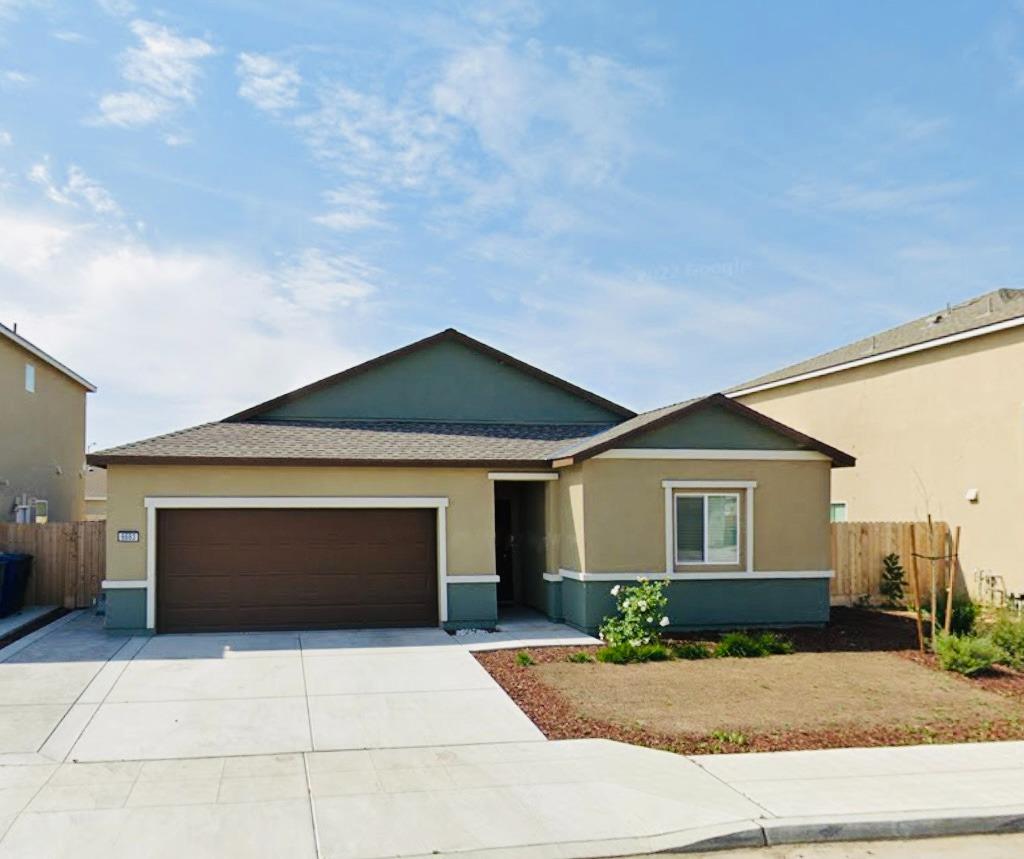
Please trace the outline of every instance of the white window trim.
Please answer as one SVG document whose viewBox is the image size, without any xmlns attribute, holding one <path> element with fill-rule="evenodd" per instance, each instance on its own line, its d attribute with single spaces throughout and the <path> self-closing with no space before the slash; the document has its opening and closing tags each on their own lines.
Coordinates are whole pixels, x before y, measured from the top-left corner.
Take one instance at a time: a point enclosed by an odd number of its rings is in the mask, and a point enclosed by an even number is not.
<svg viewBox="0 0 1024 859">
<path fill-rule="evenodd" d="M 397 509 L 435 508 L 437 517 L 437 561 L 439 626 L 448 620 L 447 581 L 447 527 L 446 512 L 449 502 L 448 497 L 289 496 L 188 496 L 156 497 L 148 496 L 143 500 L 146 511 L 146 548 L 147 628 L 155 630 L 156 608 L 156 576 L 157 510 L 165 509 Z"/>
<path fill-rule="evenodd" d="M 36 370 L 35 365 L 30 362 L 26 362 L 24 366 L 24 387 L 26 392 L 32 393 L 36 393 Z"/>
<path fill-rule="evenodd" d="M 740 514 L 740 493 L 735 491 L 721 491 L 681 490 L 673 493 L 674 562 L 676 566 L 735 566 L 740 564 L 740 549 L 743 538 L 742 518 Z M 737 531 L 737 538 L 734 558 L 726 561 L 708 561 L 709 549 L 708 542 L 709 508 L 708 499 L 711 497 L 727 497 L 736 499 Z M 699 561 L 683 561 L 678 558 L 678 505 L 675 500 L 681 497 L 693 497 L 703 499 L 703 532 L 704 542 L 703 549 L 704 559 Z"/>
<path fill-rule="evenodd" d="M 676 573 L 675 566 L 674 497 L 676 489 L 706 490 L 741 489 L 746 491 L 745 519 L 748 524 L 747 530 L 745 574 L 751 574 L 754 570 L 754 491 L 757 486 L 757 481 L 729 480 L 663 480 L 662 485 L 664 492 L 665 567 L 665 574 L 670 576 Z M 694 573 L 682 573 L 683 577 L 697 575 Z M 721 576 L 712 572 L 712 576 Z"/>
<path fill-rule="evenodd" d="M 848 512 L 849 506 L 847 501 L 841 500 L 831 501 L 829 503 L 830 518 L 830 522 L 832 522 L 831 515 L 831 509 L 833 505 L 842 505 L 845 515 L 848 516 Z M 835 521 L 845 522 L 849 520 L 845 518 L 842 520 L 837 520 Z"/>
</svg>

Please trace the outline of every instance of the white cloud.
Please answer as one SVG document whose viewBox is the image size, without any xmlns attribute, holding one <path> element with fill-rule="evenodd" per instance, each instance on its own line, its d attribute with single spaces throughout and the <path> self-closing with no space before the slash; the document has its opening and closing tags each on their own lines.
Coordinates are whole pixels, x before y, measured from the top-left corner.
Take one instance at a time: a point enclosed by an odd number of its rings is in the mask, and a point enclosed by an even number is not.
<svg viewBox="0 0 1024 859">
<path fill-rule="evenodd" d="M 100 393 L 90 400 L 91 439 L 105 445 L 216 418 L 349 365 L 366 353 L 357 347 L 376 286 L 374 270 L 357 259 L 310 250 L 279 266 L 263 266 L 222 251 L 183 249 L 157 250 L 138 240 L 125 241 L 121 232 L 94 224 L 71 224 L 22 211 L 0 210 L 0 267 L 5 317 L 19 322 L 22 331 L 100 386 Z"/>
<path fill-rule="evenodd" d="M 104 12 L 115 17 L 126 17 L 132 14 L 136 11 L 136 4 L 131 0 L 96 0 L 97 4 Z"/>
<path fill-rule="evenodd" d="M 13 144 L 13 138 L 10 132 L 5 130 L 0 130 L 0 146 L 9 146 Z"/>
<path fill-rule="evenodd" d="M 215 53 L 214 47 L 203 39 L 180 36 L 165 26 L 151 22 L 136 20 L 129 26 L 141 45 L 124 50 L 120 58 L 121 77 L 130 85 L 128 89 L 103 95 L 99 102 L 100 114 L 96 122 L 123 127 L 139 127 L 158 121 L 195 102 L 201 75 L 201 61 Z"/>
<path fill-rule="evenodd" d="M 3 71 L 0 75 L 0 79 L 5 84 L 11 87 L 17 87 L 26 86 L 35 80 L 32 75 L 14 69 L 10 69 Z"/>
<path fill-rule="evenodd" d="M 967 181 L 947 181 L 917 184 L 888 184 L 875 186 L 852 183 L 802 183 L 788 190 L 788 199 L 799 207 L 852 213 L 898 214 L 917 214 L 944 209 L 950 201 L 967 193 L 974 187 L 974 183 Z"/>
<path fill-rule="evenodd" d="M 42 187 L 47 197 L 52 201 L 62 205 L 73 206 L 84 204 L 97 215 L 118 216 L 122 214 L 120 207 L 109 192 L 99 183 L 91 178 L 77 165 L 72 165 L 68 168 L 65 183 L 61 185 L 52 179 L 47 160 L 33 165 L 28 174 L 29 179 Z"/>
<path fill-rule="evenodd" d="M 75 31 L 63 30 L 52 32 L 52 37 L 60 41 L 72 44 L 81 43 L 85 41 L 86 37 L 82 34 Z"/>
<path fill-rule="evenodd" d="M 293 107 L 298 103 L 301 76 L 294 66 L 265 55 L 253 53 L 241 53 L 236 66 L 236 73 L 240 79 L 239 95 L 263 111 L 273 112 Z"/>
<path fill-rule="evenodd" d="M 330 210 L 314 218 L 315 222 L 337 231 L 350 231 L 382 226 L 380 217 L 387 207 L 370 187 L 356 185 L 327 191 L 322 195 Z"/>
</svg>

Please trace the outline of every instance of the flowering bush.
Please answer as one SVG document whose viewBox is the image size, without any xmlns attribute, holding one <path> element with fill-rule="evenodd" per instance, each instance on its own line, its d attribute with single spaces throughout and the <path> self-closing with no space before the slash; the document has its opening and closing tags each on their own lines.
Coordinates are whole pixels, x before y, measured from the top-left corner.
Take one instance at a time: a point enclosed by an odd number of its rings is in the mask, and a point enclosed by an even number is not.
<svg viewBox="0 0 1024 859">
<path fill-rule="evenodd" d="M 668 600 L 664 592 L 668 583 L 664 581 L 656 582 L 641 578 L 635 586 L 616 586 L 610 591 L 617 601 L 617 615 L 605 618 L 600 628 L 600 636 L 609 646 L 625 645 L 634 649 L 655 644 L 659 641 L 659 629 L 669 625 L 669 619 L 664 613 Z"/>
</svg>

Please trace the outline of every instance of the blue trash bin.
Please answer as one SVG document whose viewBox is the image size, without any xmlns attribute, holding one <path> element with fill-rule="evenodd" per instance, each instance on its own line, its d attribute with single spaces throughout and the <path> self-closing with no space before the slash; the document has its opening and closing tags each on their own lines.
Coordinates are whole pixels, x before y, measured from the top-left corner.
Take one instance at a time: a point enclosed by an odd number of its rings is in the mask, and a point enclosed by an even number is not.
<svg viewBox="0 0 1024 859">
<path fill-rule="evenodd" d="M 15 612 L 20 611 L 23 606 L 27 583 L 31 572 L 32 556 L 24 553 L 0 553 L 0 618 L 5 617 Z"/>
</svg>

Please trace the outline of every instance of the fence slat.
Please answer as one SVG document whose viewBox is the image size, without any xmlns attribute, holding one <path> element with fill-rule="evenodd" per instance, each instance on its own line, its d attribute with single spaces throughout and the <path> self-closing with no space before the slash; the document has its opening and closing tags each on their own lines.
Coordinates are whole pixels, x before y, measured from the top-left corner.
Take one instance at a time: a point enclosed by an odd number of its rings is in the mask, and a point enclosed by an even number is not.
<svg viewBox="0 0 1024 859">
<path fill-rule="evenodd" d="M 33 571 L 26 593 L 26 603 L 30 605 L 58 605 L 68 608 L 87 608 L 99 594 L 104 575 L 106 522 L 102 521 L 83 521 L 70 523 L 24 524 L 0 523 L 0 551 L 24 552 L 33 555 Z"/>
<path fill-rule="evenodd" d="M 897 553 L 906 572 L 908 585 L 911 568 L 912 535 L 916 535 L 918 552 L 925 555 L 929 554 L 928 522 L 840 522 L 831 524 L 831 540 L 834 577 L 829 588 L 832 604 L 851 604 L 864 597 L 876 600 L 879 596 L 884 557 L 890 553 Z M 931 596 L 931 570 L 928 559 L 920 559 L 921 597 L 924 606 L 929 605 Z M 933 522 L 935 554 L 941 554 L 949 538 L 950 529 L 946 522 Z M 940 561 L 936 561 L 937 588 L 941 590 L 945 574 L 945 565 Z"/>
</svg>

